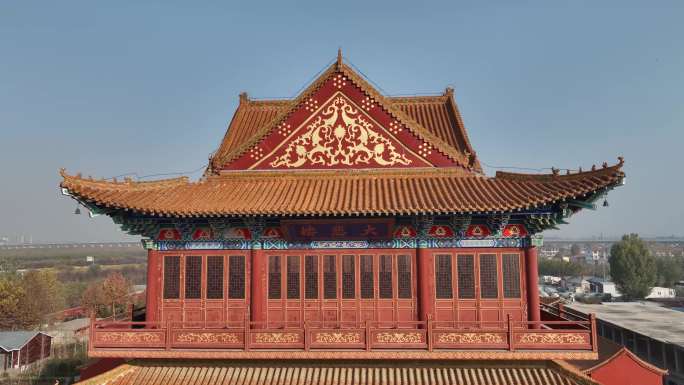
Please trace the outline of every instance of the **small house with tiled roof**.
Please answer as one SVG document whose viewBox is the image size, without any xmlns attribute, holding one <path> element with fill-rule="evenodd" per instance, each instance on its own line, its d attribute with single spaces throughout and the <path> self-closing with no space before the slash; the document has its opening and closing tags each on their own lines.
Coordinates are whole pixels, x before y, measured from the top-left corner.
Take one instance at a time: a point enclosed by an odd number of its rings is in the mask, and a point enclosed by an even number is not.
<svg viewBox="0 0 684 385">
<path fill-rule="evenodd" d="M 92 324 L 89 350 L 90 356 L 144 359 L 254 359 L 443 360 L 466 359 L 510 360 L 591 359 L 596 357 L 595 331 L 591 321 L 541 322 L 537 284 L 537 250 L 543 230 L 556 227 L 583 208 L 595 209 L 595 202 L 624 181 L 623 160 L 573 173 L 524 174 L 501 172 L 486 176 L 468 136 L 451 88 L 439 95 L 401 98 L 382 95 L 339 56 L 335 62 L 293 100 L 252 100 L 244 93 L 224 138 L 199 181 L 184 177 L 154 181 L 100 180 L 62 172 L 61 190 L 94 213 L 108 215 L 128 233 L 142 236 L 148 255 L 146 322 L 123 325 L 97 321 Z"/>
</svg>

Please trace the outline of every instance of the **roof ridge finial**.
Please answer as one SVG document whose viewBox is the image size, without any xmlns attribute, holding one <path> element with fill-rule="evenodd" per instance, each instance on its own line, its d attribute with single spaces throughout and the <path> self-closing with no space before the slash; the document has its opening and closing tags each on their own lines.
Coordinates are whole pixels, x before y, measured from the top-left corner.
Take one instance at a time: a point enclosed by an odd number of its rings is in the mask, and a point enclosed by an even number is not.
<svg viewBox="0 0 684 385">
<path fill-rule="evenodd" d="M 247 92 L 244 91 L 239 94 L 239 100 L 241 104 L 249 101 L 249 97 Z"/>
<path fill-rule="evenodd" d="M 337 60 L 336 65 L 338 69 L 340 69 L 343 63 L 343 59 L 341 47 L 338 47 Z"/>
</svg>

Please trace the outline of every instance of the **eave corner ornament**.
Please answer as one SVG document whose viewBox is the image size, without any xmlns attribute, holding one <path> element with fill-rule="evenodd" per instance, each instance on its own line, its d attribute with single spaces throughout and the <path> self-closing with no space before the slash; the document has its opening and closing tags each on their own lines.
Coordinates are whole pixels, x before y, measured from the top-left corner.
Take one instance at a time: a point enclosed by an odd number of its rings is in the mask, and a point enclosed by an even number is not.
<svg viewBox="0 0 684 385">
<path fill-rule="evenodd" d="M 288 145 L 284 153 L 269 163 L 271 167 L 297 168 L 306 165 L 328 166 L 370 164 L 374 163 L 379 166 L 408 165 L 412 162 L 404 154 L 400 153 L 392 141 L 376 130 L 371 122 L 364 117 L 361 111 L 355 107 L 344 97 L 339 94 L 332 98 L 332 102 L 323 107 L 319 115 L 307 126 L 307 130 Z"/>
</svg>

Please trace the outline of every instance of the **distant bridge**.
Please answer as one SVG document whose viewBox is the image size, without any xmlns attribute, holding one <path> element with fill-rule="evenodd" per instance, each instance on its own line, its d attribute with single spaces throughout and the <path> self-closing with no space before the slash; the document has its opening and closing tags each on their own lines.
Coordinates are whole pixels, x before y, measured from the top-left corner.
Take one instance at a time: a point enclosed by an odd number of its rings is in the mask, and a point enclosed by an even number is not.
<svg viewBox="0 0 684 385">
<path fill-rule="evenodd" d="M 99 242 L 77 243 L 44 243 L 40 244 L 36 243 L 14 244 L 10 244 L 0 245 L 0 250 L 36 249 L 63 249 L 86 248 L 101 248 L 105 249 L 110 248 L 142 248 L 140 241 L 136 242 Z"/>
</svg>

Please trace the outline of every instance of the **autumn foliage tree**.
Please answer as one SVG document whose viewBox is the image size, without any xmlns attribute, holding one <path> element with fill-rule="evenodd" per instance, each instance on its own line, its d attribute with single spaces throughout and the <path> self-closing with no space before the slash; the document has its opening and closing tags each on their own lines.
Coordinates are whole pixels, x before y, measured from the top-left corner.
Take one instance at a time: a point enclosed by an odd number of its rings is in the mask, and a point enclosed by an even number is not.
<svg viewBox="0 0 684 385">
<path fill-rule="evenodd" d="M 5 274 L 0 277 L 0 328 L 7 330 L 31 329 L 50 321 L 50 317 L 56 312 L 62 309 L 64 305 L 63 285 L 57 278 L 56 274 L 50 270 L 31 270 L 20 276 L 16 274 Z"/>
<path fill-rule="evenodd" d="M 119 272 L 112 272 L 104 280 L 92 283 L 87 287 L 83 294 L 81 304 L 88 309 L 95 312 L 100 316 L 114 315 L 123 311 L 131 302 L 130 294 L 132 286 L 130 282 Z"/>
<path fill-rule="evenodd" d="M 20 280 L 16 277 L 8 275 L 4 275 L 3 277 L 0 277 L 0 330 L 12 330 L 20 327 L 17 317 L 17 314 L 19 310 L 19 305 L 23 299 L 25 293 Z"/>
<path fill-rule="evenodd" d="M 641 299 L 648 295 L 656 282 L 657 276 L 657 270 L 656 261 L 642 239 L 636 234 L 631 234 L 622 236 L 622 240 L 614 244 L 611 248 L 611 256 L 609 260 L 610 266 L 611 276 L 618 288 L 627 299 Z"/>
</svg>

